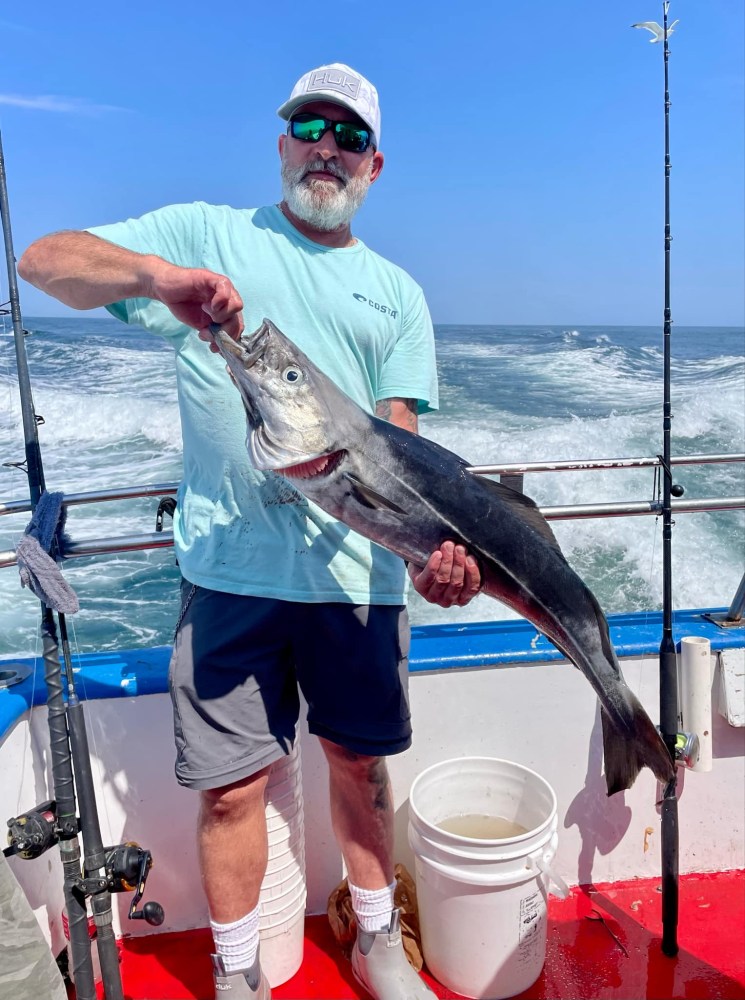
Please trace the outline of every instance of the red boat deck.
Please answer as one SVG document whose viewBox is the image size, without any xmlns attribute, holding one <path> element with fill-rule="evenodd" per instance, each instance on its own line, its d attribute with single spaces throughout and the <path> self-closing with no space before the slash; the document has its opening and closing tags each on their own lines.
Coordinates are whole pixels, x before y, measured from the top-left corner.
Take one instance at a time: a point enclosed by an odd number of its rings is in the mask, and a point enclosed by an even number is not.
<svg viewBox="0 0 745 1000">
<path fill-rule="evenodd" d="M 662 954 L 659 881 L 643 880 L 574 889 L 566 901 L 550 897 L 546 963 L 541 976 L 531 989 L 519 995 L 522 1000 L 645 1000 L 707 1000 L 745 1000 L 745 871 L 680 877 L 679 955 L 671 960 Z M 122 964 L 125 995 L 129 1000 L 209 1000 L 214 996 L 208 955 L 212 944 L 209 930 L 123 939 Z M 360 1000 L 367 995 L 355 982 L 348 962 L 339 951 L 325 916 L 308 918 L 303 968 L 291 980 L 271 992 L 276 1000 Z M 456 999 L 456 995 L 437 984 L 425 971 L 423 976 L 440 998 Z"/>
</svg>

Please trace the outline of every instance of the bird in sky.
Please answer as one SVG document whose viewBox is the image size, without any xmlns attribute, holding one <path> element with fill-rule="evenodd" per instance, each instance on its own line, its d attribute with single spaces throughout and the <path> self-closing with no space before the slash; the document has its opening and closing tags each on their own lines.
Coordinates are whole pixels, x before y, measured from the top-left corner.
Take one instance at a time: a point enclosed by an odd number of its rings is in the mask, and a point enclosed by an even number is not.
<svg viewBox="0 0 745 1000">
<path fill-rule="evenodd" d="M 642 28 L 651 32 L 656 37 L 650 38 L 650 43 L 657 43 L 664 40 L 664 28 L 654 21 L 647 21 L 637 23 L 630 25 L 634 28 Z M 668 26 L 667 33 L 668 37 L 672 34 L 675 26 L 680 22 L 678 18 Z"/>
</svg>

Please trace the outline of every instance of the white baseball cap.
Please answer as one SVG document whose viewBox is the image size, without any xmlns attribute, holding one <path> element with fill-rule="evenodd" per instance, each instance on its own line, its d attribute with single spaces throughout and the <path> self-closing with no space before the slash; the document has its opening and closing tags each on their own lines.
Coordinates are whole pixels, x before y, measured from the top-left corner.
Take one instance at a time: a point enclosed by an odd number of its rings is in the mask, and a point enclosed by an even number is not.
<svg viewBox="0 0 745 1000">
<path fill-rule="evenodd" d="M 379 148 L 381 119 L 377 90 L 367 79 L 345 64 L 333 63 L 316 68 L 304 74 L 295 85 L 289 99 L 278 108 L 278 115 L 288 121 L 298 108 L 312 101 L 325 100 L 339 105 L 352 111 L 371 129 L 375 146 Z"/>
</svg>

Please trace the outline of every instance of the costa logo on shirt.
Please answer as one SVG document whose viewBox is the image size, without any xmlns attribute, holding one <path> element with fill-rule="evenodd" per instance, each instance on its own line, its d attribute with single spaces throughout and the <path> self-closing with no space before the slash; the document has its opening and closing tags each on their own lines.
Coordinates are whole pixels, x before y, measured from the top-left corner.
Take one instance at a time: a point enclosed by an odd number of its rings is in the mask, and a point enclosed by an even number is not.
<svg viewBox="0 0 745 1000">
<path fill-rule="evenodd" d="M 366 304 L 377 311 L 385 315 L 389 315 L 393 318 L 397 318 L 398 314 L 398 310 L 386 305 L 381 304 L 359 293 L 353 293 L 353 297 L 358 301 Z"/>
</svg>

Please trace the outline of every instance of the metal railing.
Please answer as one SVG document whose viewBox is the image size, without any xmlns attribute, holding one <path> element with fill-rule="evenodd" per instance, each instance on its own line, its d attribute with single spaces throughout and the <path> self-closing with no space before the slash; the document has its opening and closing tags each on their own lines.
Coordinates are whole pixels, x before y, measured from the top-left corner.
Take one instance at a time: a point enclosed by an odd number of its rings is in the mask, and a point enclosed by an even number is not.
<svg viewBox="0 0 745 1000">
<path fill-rule="evenodd" d="M 600 471 L 616 469 L 653 468 L 661 466 L 660 456 L 647 457 L 505 464 L 468 467 L 475 474 L 513 476 L 528 473 L 566 471 Z M 164 548 L 174 545 L 172 532 L 158 531 L 118 536 L 72 540 L 65 546 L 64 559 Z M 607 503 L 549 506 L 539 508 L 547 520 L 562 520 L 651 515 L 661 514 L 661 504 L 656 499 Z M 177 491 L 178 482 L 155 484 L 66 494 L 63 501 L 65 506 L 174 495 Z M 745 496 L 703 498 L 671 501 L 674 514 L 745 509 Z M 684 456 L 671 459 L 671 466 L 745 462 L 745 454 Z M 0 515 L 21 514 L 31 511 L 30 500 L 0 502 Z M 16 563 L 15 550 L 0 551 L 0 569 Z"/>
<path fill-rule="evenodd" d="M 615 469 L 653 468 L 662 466 L 662 458 L 658 455 L 650 457 L 582 460 L 564 460 L 553 462 L 515 463 L 495 465 L 475 466 L 469 467 L 469 471 L 483 475 L 510 475 L 540 472 L 608 470 Z M 674 457 L 669 461 L 671 466 L 735 463 L 745 462 L 745 454 L 734 454 L 720 455 L 698 455 Z"/>
<path fill-rule="evenodd" d="M 172 495 L 176 493 L 178 488 L 178 482 L 170 482 L 159 484 L 151 484 L 140 486 L 65 494 L 63 503 L 66 507 L 78 505 L 120 500 Z M 30 512 L 31 508 L 30 500 L 0 502 L 0 515 Z"/>
</svg>

